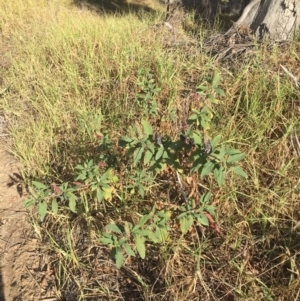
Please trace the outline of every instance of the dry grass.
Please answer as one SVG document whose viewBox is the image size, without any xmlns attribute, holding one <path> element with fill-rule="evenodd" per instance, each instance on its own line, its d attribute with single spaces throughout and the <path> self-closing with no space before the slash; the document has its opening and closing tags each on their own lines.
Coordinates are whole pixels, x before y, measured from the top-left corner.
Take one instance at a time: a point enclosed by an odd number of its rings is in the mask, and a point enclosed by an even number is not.
<svg viewBox="0 0 300 301">
<path fill-rule="evenodd" d="M 225 187 L 218 188 L 209 181 L 200 184 L 208 186 L 213 194 L 213 205 L 217 208 L 218 222 L 223 234 L 218 237 L 213 229 L 195 227 L 183 237 L 177 228 L 172 229 L 169 240 L 163 245 L 147 245 L 147 259 L 127 258 L 122 269 L 118 270 L 108 256 L 108 249 L 99 242 L 98 237 L 104 225 L 111 221 L 135 220 L 134 213 L 146 211 L 139 199 L 126 195 L 108 202 L 106 214 L 92 207 L 90 213 L 72 214 L 65 208 L 61 208 L 58 215 L 49 214 L 42 225 L 33 219 L 33 223 L 49 246 L 56 278 L 57 293 L 61 300 L 263 300 L 287 301 L 300 299 L 299 263 L 299 158 L 297 154 L 296 135 L 300 132 L 299 115 L 300 94 L 293 82 L 281 68 L 280 63 L 299 78 L 299 39 L 290 45 L 270 48 L 261 46 L 247 62 L 234 64 L 229 68 L 218 64 L 201 49 L 199 39 L 208 33 L 202 30 L 197 38 L 179 28 L 177 39 L 190 44 L 186 47 L 168 47 L 175 37 L 163 28 L 153 26 L 161 20 L 161 10 L 149 13 L 141 10 L 147 3 L 127 14 L 99 14 L 66 2 L 34 0 L 2 2 L 0 6 L 0 51 L 6 55 L 0 60 L 0 90 L 9 87 L 1 96 L 0 111 L 10 123 L 11 151 L 22 163 L 24 176 L 48 183 L 74 180 L 74 166 L 96 156 L 98 147 L 94 134 L 97 129 L 109 137 L 114 151 L 119 151 L 116 142 L 132 123 L 148 117 L 155 129 L 175 137 L 181 130 L 179 121 L 171 121 L 173 114 L 185 117 L 185 108 L 196 86 L 207 76 L 219 72 L 222 77 L 221 84 L 227 95 L 217 108 L 211 136 L 221 132 L 224 143 L 240 149 L 247 154 L 242 164 L 249 176 L 247 180 L 229 176 Z M 145 108 L 137 101 L 139 72 L 149 68 L 154 75 L 156 84 L 161 90 L 156 98 L 159 108 L 159 116 L 147 116 Z M 172 182 L 149 193 L 147 201 L 151 203 L 161 200 L 174 204 L 179 196 L 167 199 L 167 188 Z M 118 192 L 125 185 L 132 168 L 117 157 L 121 167 L 118 176 L 122 179 Z M 179 192 L 175 190 L 168 194 L 172 196 Z M 169 181 L 175 175 L 169 173 Z M 148 7 L 157 9 L 156 4 Z"/>
</svg>

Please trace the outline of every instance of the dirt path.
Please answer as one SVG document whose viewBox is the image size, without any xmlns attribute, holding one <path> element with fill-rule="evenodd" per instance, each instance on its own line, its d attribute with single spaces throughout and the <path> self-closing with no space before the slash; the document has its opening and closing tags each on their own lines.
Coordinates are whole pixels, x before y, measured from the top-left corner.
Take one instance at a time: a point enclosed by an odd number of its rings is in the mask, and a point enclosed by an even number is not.
<svg viewBox="0 0 300 301">
<path fill-rule="evenodd" d="M 4 134 L 4 119 L 0 115 L 0 270 L 0 301 L 17 301 L 60 300 L 55 298 L 48 298 L 54 295 L 49 289 L 53 280 L 49 272 L 50 265 L 47 264 L 47 259 L 42 253 L 42 247 L 41 242 L 34 233 L 28 219 L 28 214 L 21 203 L 21 187 L 18 170 L 14 159 L 6 150 L 6 143 L 3 138 Z"/>
</svg>

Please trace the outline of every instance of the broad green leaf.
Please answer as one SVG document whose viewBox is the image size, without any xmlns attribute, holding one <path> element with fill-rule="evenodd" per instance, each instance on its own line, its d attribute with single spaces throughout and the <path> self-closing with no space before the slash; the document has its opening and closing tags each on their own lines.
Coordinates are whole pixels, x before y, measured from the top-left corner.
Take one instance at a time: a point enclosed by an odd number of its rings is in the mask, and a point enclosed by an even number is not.
<svg viewBox="0 0 300 301">
<path fill-rule="evenodd" d="M 77 198 L 73 193 L 69 192 L 68 191 L 67 196 L 69 200 L 69 207 L 72 212 L 75 213 L 77 212 L 76 207 L 76 200 Z"/>
<path fill-rule="evenodd" d="M 98 202 L 101 202 L 103 198 L 103 194 L 101 188 L 97 187 L 97 198 Z"/>
<path fill-rule="evenodd" d="M 150 214 L 145 215 L 140 219 L 138 223 L 139 227 L 142 227 L 153 215 L 153 213 L 148 213 Z"/>
<path fill-rule="evenodd" d="M 234 173 L 247 179 L 248 177 L 247 173 L 239 166 L 234 166 L 229 169 L 232 170 Z"/>
<path fill-rule="evenodd" d="M 177 219 L 181 219 L 185 218 L 185 217 L 188 213 L 185 211 L 188 210 L 184 207 L 180 207 L 179 209 L 180 211 L 184 211 L 184 212 L 178 215 L 177 218 Z"/>
<path fill-rule="evenodd" d="M 99 241 L 106 245 L 110 245 L 113 244 L 113 240 L 110 238 L 102 237 L 98 240 L 101 240 Z"/>
<path fill-rule="evenodd" d="M 53 199 L 52 202 L 52 212 L 55 214 L 59 213 L 58 212 L 58 204 L 56 199 Z"/>
<path fill-rule="evenodd" d="M 228 157 L 227 162 L 228 163 L 233 163 L 239 161 L 245 157 L 245 153 L 238 153 L 240 154 L 231 155 Z"/>
<path fill-rule="evenodd" d="M 155 156 L 155 160 L 158 161 L 162 156 L 165 150 L 163 149 L 165 148 L 159 148 Z"/>
<path fill-rule="evenodd" d="M 153 143 L 151 143 L 147 144 L 147 145 L 149 149 L 148 149 L 151 153 L 153 155 L 155 151 L 155 147 Z"/>
<path fill-rule="evenodd" d="M 143 186 L 141 185 L 140 184 L 138 188 L 140 196 L 143 198 L 144 198 L 145 192 L 145 190 Z"/>
<path fill-rule="evenodd" d="M 85 172 L 83 173 L 82 173 L 76 177 L 75 181 L 76 179 L 76 181 L 81 180 L 86 180 L 87 176 Z"/>
<path fill-rule="evenodd" d="M 36 181 L 34 181 L 32 182 L 35 187 L 41 190 L 45 190 L 49 188 L 48 187 L 41 183 Z"/>
<path fill-rule="evenodd" d="M 166 228 L 157 228 L 156 232 L 156 236 L 160 242 L 165 243 L 167 240 L 169 236 L 169 234 Z"/>
<path fill-rule="evenodd" d="M 221 166 L 219 169 L 214 169 L 214 175 L 217 182 L 220 188 L 224 183 L 225 181 L 225 171 L 224 167 Z"/>
<path fill-rule="evenodd" d="M 145 154 L 144 157 L 144 165 L 148 164 L 151 160 L 153 155 L 153 154 L 150 149 L 148 149 Z"/>
<path fill-rule="evenodd" d="M 115 257 L 117 269 L 118 268 L 120 269 L 122 266 L 123 260 L 123 256 L 122 249 L 120 247 L 116 247 L 118 248 L 115 248 Z"/>
<path fill-rule="evenodd" d="M 193 135 L 194 143 L 198 145 L 202 145 L 202 137 L 196 133 L 194 131 Z"/>
<path fill-rule="evenodd" d="M 80 170 L 84 169 L 85 168 L 81 165 L 78 165 L 74 168 Z"/>
<path fill-rule="evenodd" d="M 221 75 L 220 74 L 216 74 L 213 79 L 212 86 L 214 88 L 218 87 L 219 83 L 220 85 Z"/>
<path fill-rule="evenodd" d="M 240 154 L 241 153 L 238 149 L 232 148 L 226 148 L 225 150 L 225 154 L 228 155 Z"/>
<path fill-rule="evenodd" d="M 209 94 L 208 97 L 212 103 L 217 104 L 219 104 L 219 100 L 216 98 L 211 94 Z"/>
<path fill-rule="evenodd" d="M 216 136 L 211 140 L 211 144 L 214 149 L 219 143 L 221 139 L 221 134 L 220 134 Z"/>
<path fill-rule="evenodd" d="M 194 220 L 193 221 L 193 217 L 190 215 L 189 215 L 181 219 L 180 220 L 180 228 L 182 233 L 185 234 L 188 232 L 192 225 Z"/>
<path fill-rule="evenodd" d="M 153 243 L 158 243 L 160 241 L 156 235 L 152 232 L 150 233 L 152 234 L 149 233 L 148 237 L 150 241 L 155 242 Z"/>
<path fill-rule="evenodd" d="M 103 198 L 106 200 L 110 200 L 112 199 L 112 195 L 114 191 L 114 187 L 110 186 L 108 187 L 104 187 L 102 188 L 103 192 Z"/>
<path fill-rule="evenodd" d="M 134 152 L 134 165 L 135 167 L 140 160 L 142 156 L 144 148 L 142 147 L 137 148 Z"/>
<path fill-rule="evenodd" d="M 201 174 L 200 175 L 202 178 L 210 174 L 214 168 L 215 166 L 215 164 L 213 162 L 209 161 L 205 163 L 201 171 Z"/>
<path fill-rule="evenodd" d="M 198 118 L 198 114 L 195 113 L 191 115 L 188 119 L 190 121 L 197 120 Z"/>
<path fill-rule="evenodd" d="M 144 133 L 149 136 L 153 134 L 152 128 L 148 121 L 144 120 L 141 121 L 143 122 L 141 122 L 143 126 L 144 130 Z"/>
<path fill-rule="evenodd" d="M 211 205 L 205 205 L 205 211 L 206 211 L 212 215 L 213 216 L 215 216 L 215 207 Z"/>
<path fill-rule="evenodd" d="M 163 155 L 163 159 L 168 159 L 169 157 L 168 152 L 166 151 L 164 151 Z"/>
<path fill-rule="evenodd" d="M 145 239 L 142 237 L 138 235 L 136 235 L 136 247 L 139 254 L 142 259 L 146 258 L 145 257 L 146 250 L 145 247 Z"/>
<path fill-rule="evenodd" d="M 226 95 L 223 89 L 219 88 L 214 88 L 214 91 L 220 95 L 220 96 L 225 97 Z"/>
<path fill-rule="evenodd" d="M 208 87 L 203 85 L 199 85 L 198 87 L 197 85 L 196 91 L 207 91 L 208 89 Z"/>
<path fill-rule="evenodd" d="M 197 221 L 201 224 L 205 226 L 208 226 L 209 224 L 209 222 L 207 217 L 203 212 L 201 215 L 197 217 Z"/>
<path fill-rule="evenodd" d="M 43 221 L 46 215 L 47 211 L 47 203 L 45 202 L 40 202 L 38 205 L 38 211 L 40 215 L 41 221 Z"/>
<path fill-rule="evenodd" d="M 111 231 L 117 233 L 121 234 L 122 232 L 119 227 L 118 225 L 114 224 L 110 224 L 105 226 L 106 229 Z"/>
<path fill-rule="evenodd" d="M 123 137 L 118 141 L 127 142 L 125 143 L 130 143 L 134 141 L 135 140 L 129 137 Z"/>
<path fill-rule="evenodd" d="M 35 202 L 33 199 L 29 198 L 27 199 L 26 199 L 21 203 L 27 208 L 28 208 L 36 203 Z"/>
<path fill-rule="evenodd" d="M 203 203 L 204 204 L 208 204 L 209 201 L 211 197 L 211 192 L 209 192 L 203 196 L 202 204 Z M 202 197 L 201 198 L 202 200 Z"/>
<path fill-rule="evenodd" d="M 129 256 L 134 256 L 135 258 L 135 254 L 131 247 L 128 243 L 126 243 L 123 245 L 126 252 Z"/>
<path fill-rule="evenodd" d="M 195 166 L 191 168 L 190 172 L 192 173 L 198 171 L 202 166 L 202 164 L 200 163 Z"/>
</svg>

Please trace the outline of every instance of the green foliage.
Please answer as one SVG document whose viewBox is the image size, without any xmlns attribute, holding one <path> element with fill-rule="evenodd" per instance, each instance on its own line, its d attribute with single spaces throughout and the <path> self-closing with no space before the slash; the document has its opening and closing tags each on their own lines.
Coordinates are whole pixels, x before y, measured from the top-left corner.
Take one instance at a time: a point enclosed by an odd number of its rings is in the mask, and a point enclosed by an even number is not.
<svg viewBox="0 0 300 301">
<path fill-rule="evenodd" d="M 137 96 L 137 98 L 140 104 L 144 109 L 144 113 L 145 112 L 147 116 L 150 115 L 154 115 L 154 116 L 158 115 L 158 111 L 159 111 L 158 105 L 156 101 L 156 97 L 161 89 L 157 87 L 154 76 L 150 69 L 148 67 L 147 69 L 143 69 L 139 71 L 138 78 L 138 83 L 137 83 L 140 89 L 139 93 Z"/>
<path fill-rule="evenodd" d="M 141 258 L 144 259 L 146 255 L 146 239 L 154 243 L 163 242 L 167 239 L 167 230 L 166 223 L 170 217 L 163 211 L 155 213 L 155 206 L 150 213 L 141 217 L 135 226 L 129 222 L 125 222 L 124 225 L 110 224 L 105 227 L 106 231 L 101 234 L 100 241 L 111 248 L 111 256 L 116 262 L 117 267 L 119 268 L 123 265 L 124 251 L 129 256 L 136 256 L 137 252 Z M 152 220 L 152 223 L 149 221 Z"/>
<path fill-rule="evenodd" d="M 215 135 L 212 140 L 208 138 L 211 130 L 214 116 L 213 106 L 219 103 L 217 97 L 225 95 L 223 90 L 219 88 L 220 76 L 216 75 L 213 79 L 206 79 L 204 84 L 199 85 L 196 90 L 195 101 L 193 105 L 191 114 L 186 121 L 188 125 L 186 130 L 173 139 L 169 136 L 154 132 L 148 120 L 142 119 L 140 124 L 136 123 L 129 130 L 129 134 L 119 139 L 119 146 L 125 155 L 127 166 L 126 172 L 121 171 L 122 177 L 121 181 L 116 175 L 116 168 L 107 164 L 111 158 L 105 153 L 110 153 L 113 147 L 109 135 L 103 135 L 96 127 L 101 127 L 102 115 L 92 116 L 86 116 L 81 120 L 81 124 L 90 139 L 96 134 L 99 139 L 99 157 L 101 161 L 96 164 L 93 159 L 75 167 L 76 175 L 73 187 L 68 183 L 63 183 L 59 186 L 52 185 L 51 189 L 39 182 L 33 182 L 32 197 L 25 201 L 25 206 L 37 205 L 41 220 L 45 218 L 47 212 L 51 211 L 56 215 L 62 204 L 67 202 L 70 210 L 76 214 L 80 214 L 78 208 L 84 207 L 86 213 L 91 212 L 91 207 L 109 214 L 107 208 L 107 202 L 113 202 L 113 210 L 118 212 L 118 222 L 114 221 L 105 226 L 100 235 L 100 241 L 111 249 L 111 255 L 119 269 L 124 263 L 124 256 L 138 256 L 145 258 L 148 244 L 163 244 L 168 242 L 172 225 L 177 223 L 183 236 L 196 224 L 209 227 L 215 218 L 215 209 L 210 203 L 212 196 L 211 191 L 205 192 L 197 190 L 197 179 L 203 179 L 212 175 L 220 188 L 224 184 L 229 171 L 245 178 L 248 176 L 238 164 L 246 155 L 237 149 L 228 147 L 225 143 L 221 143 L 222 135 Z M 174 171 L 181 189 L 182 196 L 181 205 L 168 206 L 162 202 L 166 208 L 157 211 L 151 197 L 151 188 L 158 185 L 157 179 L 166 168 Z M 159 90 L 150 71 L 146 70 L 144 74 L 139 77 L 139 86 L 142 91 L 138 98 L 145 103 L 146 116 L 154 112 L 148 105 L 152 108 Z M 119 204 L 126 207 L 142 201 L 149 201 L 150 198 L 152 210 L 149 214 L 148 204 L 141 213 L 133 211 L 129 221 Z M 196 189 L 188 198 L 180 178 L 184 181 L 193 179 Z M 168 185 L 177 185 L 173 178 L 169 176 Z M 91 130 L 87 124 L 91 124 Z M 123 201 L 118 204 L 117 200 Z"/>
</svg>

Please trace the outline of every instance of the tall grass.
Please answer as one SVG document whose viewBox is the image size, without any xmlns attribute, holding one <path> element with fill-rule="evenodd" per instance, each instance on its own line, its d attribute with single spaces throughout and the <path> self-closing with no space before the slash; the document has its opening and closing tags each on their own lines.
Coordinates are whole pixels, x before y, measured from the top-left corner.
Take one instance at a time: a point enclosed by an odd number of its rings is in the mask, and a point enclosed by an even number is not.
<svg viewBox="0 0 300 301">
<path fill-rule="evenodd" d="M 175 236 L 163 246 L 149 246 L 147 260 L 128 259 L 120 272 L 116 270 L 98 240 L 98 233 L 109 218 L 129 220 L 143 203 L 129 202 L 119 207 L 108 218 L 102 211 L 90 216 L 70 216 L 65 210 L 59 215 L 50 215 L 41 227 L 33 218 L 34 223 L 48 239 L 52 256 L 60 258 L 54 266 L 58 291 L 65 300 L 72 287 L 76 287 L 75 299 L 88 300 L 89 295 L 94 300 L 130 300 L 130 293 L 137 300 L 297 300 L 299 293 L 299 238 L 297 224 L 299 220 L 299 158 L 293 142 L 300 129 L 299 118 L 299 93 L 290 77 L 283 72 L 280 63 L 298 77 L 299 54 L 299 40 L 284 48 L 260 46 L 252 56 L 243 62 L 235 62 L 230 66 L 217 64 L 201 46 L 207 32 L 200 28 L 197 37 L 179 27 L 176 36 L 166 28 L 153 26 L 161 20 L 161 9 L 155 14 L 138 13 L 112 14 L 97 14 L 92 11 L 80 9 L 67 1 L 45 1 L 32 0 L 26 1 L 0 2 L 0 52 L 4 53 L 0 62 L 1 88 L 9 87 L 1 97 L 0 112 L 8 119 L 11 145 L 10 150 L 22 164 L 25 177 L 49 183 L 74 180 L 75 166 L 97 155 L 98 147 L 95 141 L 95 134 L 108 135 L 113 144 L 135 123 L 147 118 L 156 130 L 174 137 L 178 136 L 195 88 L 209 75 L 220 73 L 222 78 L 221 84 L 227 95 L 215 109 L 215 118 L 210 135 L 221 133 L 225 145 L 232 145 L 246 153 L 243 165 L 249 176 L 248 180 L 228 177 L 225 188 L 218 188 L 204 181 L 198 185 L 209 185 L 214 194 L 213 205 L 217 208 L 218 222 L 223 234 L 220 238 L 212 229 L 196 228 L 185 236 Z M 144 105 L 139 100 L 141 74 L 149 68 L 160 91 L 156 99 L 159 110 L 158 116 L 147 114 Z M 158 202 L 168 198 L 171 203 L 174 191 L 161 191 L 158 187 L 150 196 Z M 126 181 L 133 167 L 128 165 L 126 172 L 117 175 Z M 107 275 L 113 278 L 120 288 L 115 288 Z"/>
</svg>

